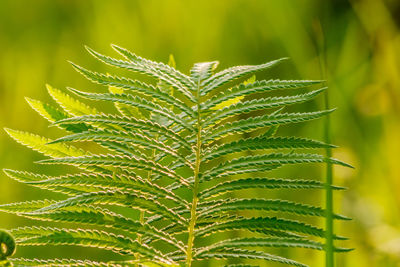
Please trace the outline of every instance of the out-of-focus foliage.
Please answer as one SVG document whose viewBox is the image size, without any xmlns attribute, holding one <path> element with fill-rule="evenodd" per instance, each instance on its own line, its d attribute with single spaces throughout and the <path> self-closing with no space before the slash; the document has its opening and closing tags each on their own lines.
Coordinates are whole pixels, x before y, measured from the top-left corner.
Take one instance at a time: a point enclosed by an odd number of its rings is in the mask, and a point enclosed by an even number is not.
<svg viewBox="0 0 400 267">
<path fill-rule="evenodd" d="M 327 74 L 331 104 L 339 109 L 332 115 L 333 143 L 341 145 L 334 156 L 354 165 L 356 170 L 337 168 L 334 173 L 335 184 L 350 187 L 347 192 L 336 194 L 335 208 L 355 220 L 349 223 L 336 225 L 338 232 L 351 238 L 347 245 L 354 247 L 355 251 L 338 257 L 338 266 L 400 266 L 400 167 L 398 154 L 400 150 L 400 66 L 399 0 L 386 0 L 319 1 L 315 0 L 294 1 L 290 0 L 276 1 L 246 0 L 162 1 L 158 0 L 138 1 L 71 0 L 67 1 L 39 0 L 35 1 L 1 0 L 0 8 L 0 126 L 20 129 L 53 137 L 60 136 L 57 129 L 47 127 L 47 122 L 39 118 L 23 100 L 25 96 L 50 102 L 44 84 L 49 83 L 60 88 L 68 86 L 91 90 L 98 88 L 81 78 L 64 59 L 69 59 L 91 68 L 106 72 L 107 68 L 94 62 L 84 51 L 83 44 L 110 52 L 109 43 L 117 43 L 147 58 L 167 62 L 170 53 L 174 54 L 178 69 L 189 71 L 192 62 L 220 60 L 222 67 L 244 64 L 258 64 L 274 58 L 290 56 L 290 62 L 256 78 L 278 77 L 282 79 L 322 78 L 318 43 L 321 38 L 319 27 L 321 25 L 325 35 Z M 25 149 L 14 142 L 3 133 L 0 137 L 0 151 L 1 167 L 39 171 L 39 167 L 31 162 L 43 159 L 39 154 Z M 45 198 L 43 192 L 20 185 L 1 174 L 0 181 L 0 203 Z M 78 257 L 93 257 L 106 258 L 108 254 L 97 255 L 97 250 L 56 247 L 46 250 L 19 248 L 16 256 L 37 256 L 38 252 L 59 256 L 67 248 Z M 314 266 L 322 266 L 323 254 L 300 250 L 287 255 Z M 320 139 L 323 133 L 321 124 L 316 122 L 293 129 L 297 135 Z M 301 173 L 289 168 L 282 175 L 323 179 L 323 170 L 311 168 Z M 0 214 L 1 229 L 26 224 L 24 220 Z M 310 203 L 323 197 L 317 192 L 302 200 Z M 321 107 L 322 103 L 314 102 L 303 108 Z M 47 172 L 58 173 L 54 167 Z M 291 195 L 294 200 L 300 196 Z"/>
</svg>

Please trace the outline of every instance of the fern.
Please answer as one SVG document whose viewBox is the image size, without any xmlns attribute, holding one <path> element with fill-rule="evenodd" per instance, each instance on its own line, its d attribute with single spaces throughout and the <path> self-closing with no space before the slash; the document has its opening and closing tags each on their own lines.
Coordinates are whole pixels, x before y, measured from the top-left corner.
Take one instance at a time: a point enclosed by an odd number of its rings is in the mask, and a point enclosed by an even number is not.
<svg viewBox="0 0 400 267">
<path fill-rule="evenodd" d="M 259 65 L 234 67 L 215 73 L 218 61 L 194 64 L 189 77 L 169 65 L 140 58 L 122 47 L 112 46 L 124 59 L 114 59 L 87 48 L 93 56 L 109 65 L 148 75 L 156 79 L 155 85 L 123 77 L 95 72 L 72 63 L 76 70 L 91 81 L 106 86 L 105 92 L 91 93 L 69 88 L 73 95 L 95 101 L 109 102 L 115 105 L 117 113 L 106 114 L 51 86 L 47 86 L 48 91 L 59 107 L 32 99 L 26 99 L 32 108 L 53 125 L 66 131 L 65 135 L 55 140 L 20 131 L 6 129 L 7 133 L 18 142 L 48 156 L 37 163 L 77 166 L 80 172 L 55 176 L 5 169 L 5 174 L 15 180 L 28 185 L 64 194 L 63 200 L 36 200 L 0 205 L 0 211 L 14 214 L 34 220 L 70 224 L 69 228 L 60 228 L 36 226 L 12 229 L 8 232 L 0 232 L 1 262 L 14 253 L 16 243 L 20 246 L 69 245 L 100 248 L 126 257 L 121 261 L 98 262 L 87 259 L 39 259 L 9 258 L 8 264 L 35 266 L 192 266 L 195 262 L 213 259 L 232 263 L 226 266 L 258 266 L 259 260 L 276 262 L 296 266 L 306 266 L 296 261 L 266 252 L 270 247 L 326 250 L 323 241 L 326 236 L 325 230 L 302 221 L 305 216 L 324 218 L 327 213 L 322 207 L 280 199 L 238 197 L 248 190 L 297 190 L 335 190 L 343 188 L 308 179 L 292 179 L 271 177 L 270 171 L 291 164 L 321 163 L 336 164 L 349 167 L 345 162 L 319 155 L 317 149 L 335 148 L 332 144 L 295 136 L 275 136 L 278 126 L 317 119 L 330 113 L 334 110 L 282 113 L 283 107 L 315 99 L 325 88 L 288 96 L 266 96 L 267 92 L 313 86 L 321 82 L 306 80 L 270 80 L 256 81 L 254 77 L 244 81 L 245 78 L 280 63 L 282 59 Z M 93 142 L 102 147 L 103 152 L 96 153 L 84 150 L 70 143 Z M 117 207 L 139 211 L 138 215 L 124 216 Z M 332 219 L 347 220 L 342 214 L 332 214 Z M 252 137 L 244 138 L 238 134 L 252 132 Z M 332 234 L 331 239 L 341 240 L 346 238 Z M 345 248 L 333 248 L 337 252 L 346 252 Z M 259 93 L 263 93 L 263 98 L 256 98 Z M 304 152 L 305 148 L 316 152 Z"/>
</svg>

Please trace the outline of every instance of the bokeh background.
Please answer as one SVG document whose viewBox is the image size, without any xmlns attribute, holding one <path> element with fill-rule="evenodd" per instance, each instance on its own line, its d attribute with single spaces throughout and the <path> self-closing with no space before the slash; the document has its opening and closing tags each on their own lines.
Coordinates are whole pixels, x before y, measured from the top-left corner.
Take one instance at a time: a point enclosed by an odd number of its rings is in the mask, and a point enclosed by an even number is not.
<svg viewBox="0 0 400 267">
<path fill-rule="evenodd" d="M 85 51 L 83 44 L 108 54 L 113 54 L 109 44 L 114 43 L 127 48 L 142 56 L 158 61 L 168 62 L 169 53 L 174 55 L 178 68 L 187 73 L 194 62 L 219 59 L 220 68 L 244 64 L 258 64 L 287 55 L 291 59 L 273 70 L 260 74 L 259 78 L 306 79 L 328 79 L 330 104 L 338 108 L 332 116 L 332 140 L 341 147 L 334 151 L 335 156 L 355 166 L 355 170 L 338 168 L 334 172 L 335 183 L 349 188 L 344 192 L 336 192 L 335 209 L 354 219 L 350 222 L 336 223 L 336 231 L 351 238 L 342 245 L 355 248 L 354 252 L 337 256 L 337 266 L 362 267 L 400 266 L 400 9 L 400 0 L 325 0 L 282 0 L 278 1 L 244 0 L 163 1 L 159 0 L 109 0 L 0 0 L 0 128 L 7 127 L 29 131 L 51 137 L 59 136 L 59 132 L 51 127 L 32 110 L 24 100 L 25 96 L 50 102 L 45 87 L 45 82 L 61 89 L 70 86 L 88 91 L 91 85 L 71 68 L 66 60 L 71 60 L 92 69 L 107 71 L 105 66 L 97 62 Z M 36 171 L 46 170 L 32 162 L 44 158 L 39 154 L 17 144 L 2 131 L 0 135 L 0 167 Z M 0 174 L 0 203 L 46 198 L 48 193 L 21 185 Z M 43 249 L 19 248 L 17 256 L 53 257 L 58 255 L 94 258 L 109 257 L 94 249 L 78 249 L 55 247 Z M 284 132 L 321 139 L 323 135 L 322 121 L 286 128 Z M 314 266 L 323 266 L 323 253 L 300 250 L 284 254 Z M 26 224 L 26 220 L 0 213 L 0 228 L 10 228 Z M 306 202 L 323 203 L 323 196 L 317 192 L 307 195 Z M 323 107 L 323 98 L 318 99 L 302 108 L 310 109 Z M 313 177 L 323 179 L 323 169 L 312 171 Z M 307 175 L 288 169 L 286 174 Z M 326 64 L 321 68 L 321 57 Z"/>
</svg>

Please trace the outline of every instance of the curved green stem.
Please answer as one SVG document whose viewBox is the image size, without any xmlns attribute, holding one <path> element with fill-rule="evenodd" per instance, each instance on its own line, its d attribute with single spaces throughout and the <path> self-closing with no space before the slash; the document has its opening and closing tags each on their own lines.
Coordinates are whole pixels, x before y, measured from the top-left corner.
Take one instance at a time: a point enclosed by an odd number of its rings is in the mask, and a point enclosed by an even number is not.
<svg viewBox="0 0 400 267">
<path fill-rule="evenodd" d="M 333 165 L 327 160 L 326 167 L 325 194 L 326 212 L 326 219 L 325 223 L 326 227 L 326 232 L 325 236 L 326 242 L 325 248 L 326 256 L 326 267 L 334 267 L 334 238 L 333 240 L 334 232 L 334 227 L 333 222 L 334 218 L 333 213 L 333 192 L 332 188 L 333 180 Z M 314 28 L 316 36 L 316 47 L 318 52 L 321 73 L 323 80 L 328 80 L 327 62 L 326 53 L 326 46 L 323 29 L 320 21 L 318 21 L 314 24 Z M 325 117 L 324 130 L 324 140 L 326 143 L 331 144 L 330 127 L 330 118 L 329 114 Z M 324 93 L 324 105 L 326 110 L 330 109 L 328 92 L 327 89 Z M 332 150 L 329 146 L 325 150 L 326 157 L 331 159 L 332 155 Z"/>
<path fill-rule="evenodd" d="M 16 243 L 14 237 L 9 233 L 5 231 L 0 229 L 0 261 L 4 261 L 8 258 L 7 257 L 11 256 L 15 253 L 16 247 Z"/>
<path fill-rule="evenodd" d="M 327 162 L 326 169 L 326 267 L 334 267 L 334 244 L 333 237 L 334 233 L 333 228 L 333 192 L 332 188 L 333 180 L 333 167 L 331 163 Z M 325 121 L 325 125 L 324 129 L 325 135 L 325 142 L 329 144 L 331 143 L 330 132 L 330 118 L 327 114 Z M 327 91 L 325 91 L 325 108 L 329 110 L 329 102 L 328 95 Z M 326 154 L 327 158 L 332 158 L 332 152 L 331 148 L 326 148 Z"/>
<path fill-rule="evenodd" d="M 192 253 L 195 235 L 194 237 L 194 230 L 197 218 L 196 210 L 198 205 L 199 177 L 200 170 L 201 154 L 201 124 L 200 101 L 200 87 L 198 84 L 197 95 L 197 102 L 198 100 L 197 106 L 198 110 L 197 111 L 197 133 L 196 154 L 196 158 L 194 172 L 193 198 L 191 209 L 191 215 L 188 230 L 188 236 L 186 256 L 186 267 L 190 267 L 192 263 Z"/>
</svg>

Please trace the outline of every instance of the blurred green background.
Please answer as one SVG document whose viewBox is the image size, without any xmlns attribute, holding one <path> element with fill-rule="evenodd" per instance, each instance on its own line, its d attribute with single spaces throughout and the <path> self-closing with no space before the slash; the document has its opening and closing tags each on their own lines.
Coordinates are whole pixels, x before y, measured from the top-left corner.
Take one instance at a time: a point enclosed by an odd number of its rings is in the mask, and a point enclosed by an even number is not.
<svg viewBox="0 0 400 267">
<path fill-rule="evenodd" d="M 257 78 L 303 79 L 320 79 L 325 76 L 321 74 L 320 62 L 321 54 L 317 44 L 324 40 L 330 103 L 339 109 L 332 115 L 332 134 L 334 143 L 340 146 L 333 155 L 355 166 L 355 170 L 340 168 L 335 169 L 335 184 L 348 187 L 348 191 L 335 193 L 335 210 L 354 218 L 352 222 L 336 223 L 336 231 L 351 238 L 342 245 L 355 248 L 354 252 L 337 256 L 337 266 L 360 266 L 381 267 L 400 266 L 400 4 L 399 0 L 333 0 L 329 1 L 307 0 L 264 1 L 260 0 L 207 0 L 203 1 L 121 0 L 106 1 L 102 0 L 0 0 L 0 126 L 29 131 L 51 137 L 59 136 L 59 132 L 51 127 L 32 110 L 24 100 L 25 96 L 42 100 L 50 100 L 44 85 L 48 83 L 60 89 L 70 86 L 89 91 L 92 85 L 73 70 L 66 60 L 70 60 L 97 71 L 108 71 L 107 67 L 97 62 L 83 49 L 84 44 L 107 54 L 113 54 L 109 44 L 114 43 L 127 48 L 141 56 L 167 63 L 169 54 L 174 54 L 179 69 L 187 73 L 194 62 L 220 60 L 220 68 L 244 64 L 258 64 L 287 55 L 291 60 L 273 70 L 260 74 Z M 44 168 L 32 163 L 44 157 L 17 144 L 2 131 L 0 135 L 0 167 L 41 172 Z M 48 193 L 20 185 L 0 173 L 0 203 L 46 198 Z M 95 249 L 56 248 L 41 249 L 20 248 L 16 256 L 52 257 L 60 255 L 93 258 L 100 257 Z M 286 128 L 284 132 L 321 139 L 323 135 L 322 121 Z M 323 266 L 323 253 L 300 250 L 284 254 L 314 266 Z M 0 228 L 10 228 L 26 224 L 25 220 L 1 213 Z M 323 202 L 323 196 L 317 192 L 307 195 L 306 201 L 313 203 Z M 319 99 L 308 105 L 306 109 L 322 107 L 323 100 Z M 313 173 L 313 178 L 323 179 L 323 169 Z M 288 169 L 286 174 L 300 178 L 300 174 Z M 324 33 L 323 39 L 320 30 L 321 25 Z"/>
</svg>

